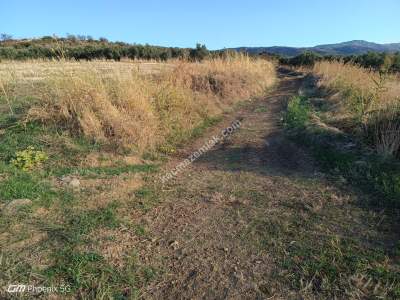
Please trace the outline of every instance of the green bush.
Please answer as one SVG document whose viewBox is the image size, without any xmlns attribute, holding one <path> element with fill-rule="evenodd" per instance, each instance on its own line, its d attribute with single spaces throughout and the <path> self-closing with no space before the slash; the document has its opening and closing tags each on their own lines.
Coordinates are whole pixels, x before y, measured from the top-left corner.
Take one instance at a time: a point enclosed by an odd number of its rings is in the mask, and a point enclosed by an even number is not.
<svg viewBox="0 0 400 300">
<path fill-rule="evenodd" d="M 297 67 L 301 66 L 305 66 L 312 67 L 318 61 L 322 60 L 323 58 L 322 56 L 316 53 L 309 51 L 305 51 L 307 52 L 301 53 L 301 54 L 291 58 L 282 58 L 280 59 L 280 63 Z"/>
<path fill-rule="evenodd" d="M 202 45 L 198 43 L 196 46 L 196 48 L 191 50 L 190 52 L 190 56 L 191 60 L 196 61 L 200 61 L 204 59 L 208 56 L 209 56 L 209 51 L 206 47 L 205 45 Z"/>
</svg>

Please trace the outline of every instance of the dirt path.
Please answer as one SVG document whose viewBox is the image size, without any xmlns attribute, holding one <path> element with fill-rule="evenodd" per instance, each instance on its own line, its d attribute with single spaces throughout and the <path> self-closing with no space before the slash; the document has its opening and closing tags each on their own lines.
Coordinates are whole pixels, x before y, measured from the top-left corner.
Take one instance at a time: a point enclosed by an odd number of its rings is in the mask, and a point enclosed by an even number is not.
<svg viewBox="0 0 400 300">
<path fill-rule="evenodd" d="M 241 128 L 229 138 L 204 155 L 162 190 L 163 202 L 143 216 L 141 222 L 151 236 L 140 242 L 139 251 L 141 260 L 159 270 L 159 276 L 141 291 L 141 298 L 168 299 L 295 299 L 339 295 L 356 296 L 376 287 L 364 285 L 363 273 L 353 274 L 354 270 L 343 269 L 346 285 L 341 292 L 334 289 L 334 284 L 345 285 L 340 281 L 334 282 L 327 291 L 323 284 L 331 277 L 307 261 L 313 259 L 312 252 L 318 258 L 320 247 L 326 247 L 325 253 L 337 253 L 335 249 L 342 249 L 342 241 L 350 241 L 367 249 L 384 248 L 389 233 L 383 232 L 377 224 L 381 215 L 366 211 L 354 204 L 364 197 L 328 181 L 317 169 L 313 161 L 303 149 L 286 138 L 280 125 L 281 112 L 286 101 L 300 89 L 304 79 L 301 75 L 281 73 L 281 81 L 278 87 L 266 97 L 255 101 L 236 112 L 227 116 L 225 121 L 182 151 L 166 167 L 172 167 L 237 118 L 241 121 Z M 349 277 L 361 275 L 359 282 L 353 284 Z M 295 254 L 304 250 L 306 254 Z"/>
</svg>

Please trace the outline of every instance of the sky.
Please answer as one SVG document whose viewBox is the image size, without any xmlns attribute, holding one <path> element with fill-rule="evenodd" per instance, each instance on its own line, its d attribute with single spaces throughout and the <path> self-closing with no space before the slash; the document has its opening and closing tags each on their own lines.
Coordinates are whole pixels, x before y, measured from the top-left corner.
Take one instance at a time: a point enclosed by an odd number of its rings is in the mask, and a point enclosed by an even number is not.
<svg viewBox="0 0 400 300">
<path fill-rule="evenodd" d="M 239 0 L 195 0 L 189 1 L 163 0 L 79 0 L 60 1 L 52 0 L 0 0 L 0 33 L 12 34 L 15 38 L 36 37 L 55 34 L 64 37 L 67 33 L 89 35 L 95 38 L 105 37 L 113 41 L 182 47 L 193 47 L 197 42 L 204 43 L 210 49 L 217 49 L 241 46 L 271 46 L 275 45 L 294 46 L 310 46 L 354 40 L 364 40 L 380 43 L 400 42 L 400 0 Z"/>
</svg>

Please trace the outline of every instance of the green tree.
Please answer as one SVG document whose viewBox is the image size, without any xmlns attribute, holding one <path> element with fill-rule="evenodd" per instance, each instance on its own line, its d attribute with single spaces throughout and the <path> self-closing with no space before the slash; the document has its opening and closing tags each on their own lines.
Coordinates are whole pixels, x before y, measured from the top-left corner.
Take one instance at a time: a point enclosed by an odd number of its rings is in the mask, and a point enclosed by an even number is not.
<svg viewBox="0 0 400 300">
<path fill-rule="evenodd" d="M 204 59 L 209 56 L 209 51 L 203 43 L 203 45 L 199 43 L 196 46 L 196 48 L 191 50 L 189 55 L 191 60 L 196 61 L 200 61 Z"/>
</svg>

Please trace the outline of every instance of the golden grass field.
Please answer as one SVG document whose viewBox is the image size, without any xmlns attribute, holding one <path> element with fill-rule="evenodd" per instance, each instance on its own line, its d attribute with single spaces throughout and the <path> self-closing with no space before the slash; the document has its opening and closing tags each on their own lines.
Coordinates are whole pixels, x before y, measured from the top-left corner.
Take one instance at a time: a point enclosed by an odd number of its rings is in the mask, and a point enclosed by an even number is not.
<svg viewBox="0 0 400 300">
<path fill-rule="evenodd" d="M 366 95 L 373 92 L 377 88 L 376 84 L 380 79 L 379 73 L 374 71 L 369 70 L 350 64 L 345 64 L 338 62 L 332 62 L 325 61 L 316 63 L 313 70 L 318 75 L 322 76 L 321 84 L 334 88 L 344 89 L 348 88 L 357 90 Z M 400 78 L 398 74 L 387 75 L 384 84 L 384 89 L 378 99 L 374 103 L 374 108 L 380 108 L 398 101 L 400 94 Z"/>
<path fill-rule="evenodd" d="M 138 150 L 151 149 L 164 143 L 178 141 L 188 132 L 200 124 L 204 119 L 215 117 L 237 101 L 260 95 L 275 82 L 275 73 L 273 64 L 266 61 L 251 59 L 245 56 L 238 55 L 225 59 L 215 59 L 200 63 L 177 61 L 164 63 L 107 62 L 103 61 L 85 62 L 62 61 L 58 62 L 5 62 L 0 65 L 0 88 L 12 111 L 13 101 L 20 101 L 24 97 L 32 103 L 26 113 L 25 120 L 36 120 L 68 129 L 73 134 L 81 134 L 95 141 L 117 145 L 121 147 L 133 147 Z"/>
</svg>

